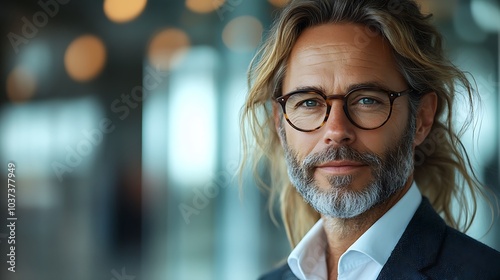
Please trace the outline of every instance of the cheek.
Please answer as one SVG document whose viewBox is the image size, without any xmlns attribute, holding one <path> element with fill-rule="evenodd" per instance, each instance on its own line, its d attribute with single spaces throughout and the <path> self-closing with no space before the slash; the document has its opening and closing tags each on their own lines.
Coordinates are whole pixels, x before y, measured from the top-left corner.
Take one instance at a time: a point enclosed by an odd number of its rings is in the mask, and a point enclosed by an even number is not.
<svg viewBox="0 0 500 280">
<path fill-rule="evenodd" d="M 356 141 L 350 144 L 349 146 L 360 152 L 369 152 L 374 153 L 382 157 L 387 149 L 391 148 L 393 144 L 397 142 L 397 133 L 393 130 L 387 130 L 387 128 L 380 130 L 367 131 L 361 130 L 356 132 Z M 320 131 L 316 133 L 306 133 L 298 131 L 286 124 L 285 131 L 286 143 L 290 149 L 292 149 L 298 156 L 300 160 L 313 153 L 319 152 L 327 148 L 328 145 L 323 143 Z"/>
<path fill-rule="evenodd" d="M 355 141 L 348 146 L 360 152 L 371 152 L 383 157 L 387 150 L 392 149 L 399 141 L 403 135 L 407 125 L 407 117 L 394 117 L 397 116 L 404 116 L 404 112 L 400 112 L 396 110 L 390 120 L 381 128 L 373 130 L 366 130 L 356 129 L 355 135 L 356 133 Z M 284 121 L 285 130 L 286 144 L 298 155 L 299 159 L 303 159 L 310 154 L 321 151 L 327 148 L 328 145 L 324 143 L 321 129 L 315 132 L 306 133 L 298 131 L 293 128 Z"/>
<path fill-rule="evenodd" d="M 358 133 L 357 143 L 353 146 L 357 151 L 362 152 L 367 152 L 374 153 L 379 156 L 383 157 L 383 156 L 388 149 L 391 148 L 391 144 L 394 139 L 394 134 L 384 133 L 372 131 L 367 131 L 367 133 Z"/>
<path fill-rule="evenodd" d="M 313 133 L 306 133 L 298 131 L 293 128 L 287 124 L 285 124 L 286 142 L 287 140 L 288 147 L 298 154 L 299 159 L 303 159 L 312 152 L 314 148 L 317 144 L 319 140 Z"/>
<path fill-rule="evenodd" d="M 395 145 L 398 145 L 406 130 L 407 122 L 406 118 L 396 120 L 395 122 L 389 122 L 379 129 L 363 131 L 358 132 L 357 142 L 352 147 L 361 152 L 365 151 L 374 153 L 379 156 L 384 157 L 385 153 L 389 150 L 393 149 Z"/>
</svg>

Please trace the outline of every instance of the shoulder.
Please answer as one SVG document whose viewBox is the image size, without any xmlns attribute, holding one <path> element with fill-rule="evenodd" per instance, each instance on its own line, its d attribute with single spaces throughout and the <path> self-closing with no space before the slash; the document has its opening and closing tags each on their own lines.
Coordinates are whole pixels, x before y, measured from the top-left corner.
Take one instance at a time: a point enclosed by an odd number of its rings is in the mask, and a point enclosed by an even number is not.
<svg viewBox="0 0 500 280">
<path fill-rule="evenodd" d="M 382 270 L 379 279 L 412 279 L 418 277 L 426 277 L 432 279 L 500 279 L 500 253 L 480 242 L 446 225 L 442 218 L 436 212 L 425 197 Z"/>
<path fill-rule="evenodd" d="M 298 279 L 293 273 L 290 269 L 287 263 L 285 263 L 285 264 L 265 274 L 259 278 L 257 279 L 260 280 L 296 280 Z"/>
<path fill-rule="evenodd" d="M 441 253 L 438 261 L 441 265 L 435 266 L 449 269 L 453 268 L 459 271 L 463 271 L 464 274 L 472 276 L 483 275 L 486 277 L 495 275 L 496 277 L 500 277 L 500 252 L 499 252 L 453 228 L 447 227 L 446 230 L 445 237 L 442 244 Z"/>
<path fill-rule="evenodd" d="M 465 234 L 445 224 L 443 220 L 429 207 L 428 211 L 421 211 L 420 214 L 424 213 L 426 221 L 417 223 L 417 226 L 428 229 L 424 230 L 420 240 L 424 242 L 438 247 L 437 252 L 436 262 L 442 266 L 455 265 L 458 270 L 466 269 L 470 271 L 478 270 L 487 271 L 495 271 L 500 274 L 500 252 L 495 250 Z M 425 200 L 424 204 L 429 203 Z"/>
<path fill-rule="evenodd" d="M 492 258 L 498 260 L 500 257 L 500 252 L 499 252 L 463 233 L 448 226 L 447 225 L 446 230 L 445 238 L 443 244 L 443 250 L 461 251 L 480 255 L 479 258 Z"/>
</svg>

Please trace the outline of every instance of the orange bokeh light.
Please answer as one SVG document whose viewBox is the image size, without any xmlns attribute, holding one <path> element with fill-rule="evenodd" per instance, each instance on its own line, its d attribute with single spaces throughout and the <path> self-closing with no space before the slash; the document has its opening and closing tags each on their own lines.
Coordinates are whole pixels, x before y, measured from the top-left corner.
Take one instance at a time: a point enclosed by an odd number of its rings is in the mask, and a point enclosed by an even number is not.
<svg viewBox="0 0 500 280">
<path fill-rule="evenodd" d="M 197 13 L 209 13 L 216 10 L 222 6 L 225 2 L 225 0 L 186 0 L 186 7 L 190 10 Z"/>
<path fill-rule="evenodd" d="M 182 30 L 175 28 L 167 28 L 157 33 L 149 43 L 148 52 L 148 58 L 151 65 L 160 69 L 165 70 L 171 69 L 171 68 L 176 66 L 182 58 L 190 45 L 190 41 L 188 35 Z"/>
<path fill-rule="evenodd" d="M 37 83 L 36 78 L 31 72 L 24 68 L 18 66 L 12 70 L 9 74 L 7 78 L 6 84 L 6 88 L 7 96 L 12 102 L 17 103 L 25 102 L 33 97 L 35 92 Z"/>
<path fill-rule="evenodd" d="M 283 7 L 291 0 L 268 0 L 273 6 L 278 7 Z"/>
<path fill-rule="evenodd" d="M 241 16 L 232 20 L 224 27 L 222 37 L 224 43 L 227 47 L 233 51 L 238 52 L 250 52 L 254 50 L 260 43 L 263 30 L 263 27 L 261 23 L 257 18 L 250 16 Z"/>
<path fill-rule="evenodd" d="M 93 35 L 83 35 L 74 40 L 67 48 L 64 58 L 64 65 L 69 76 L 76 81 L 83 82 L 91 80 L 101 73 L 104 67 L 106 60 L 106 49 L 104 43 L 97 37 Z"/>
<path fill-rule="evenodd" d="M 147 0 L 104 0 L 104 10 L 105 14 L 110 20 L 118 23 L 122 23 L 130 21 L 134 19 L 140 15 L 144 10 L 147 4 Z"/>
</svg>

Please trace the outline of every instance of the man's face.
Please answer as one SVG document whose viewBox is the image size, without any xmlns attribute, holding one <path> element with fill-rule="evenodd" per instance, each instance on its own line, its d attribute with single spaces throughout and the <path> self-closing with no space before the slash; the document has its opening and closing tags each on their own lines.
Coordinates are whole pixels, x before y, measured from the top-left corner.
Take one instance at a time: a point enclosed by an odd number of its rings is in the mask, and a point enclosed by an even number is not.
<svg viewBox="0 0 500 280">
<path fill-rule="evenodd" d="M 414 123 L 409 121 L 408 96 L 403 96 L 394 101 L 391 117 L 384 126 L 373 130 L 363 130 L 353 125 L 344 113 L 342 100 L 334 99 L 329 117 L 325 125 L 319 129 L 312 132 L 302 132 L 295 129 L 286 122 L 278 120 L 280 134 L 285 151 L 290 179 L 296 188 L 317 211 L 324 215 L 342 218 L 352 218 L 366 211 L 375 205 L 385 201 L 394 193 L 404 187 L 412 170 Z M 325 95 L 343 95 L 351 88 L 357 85 L 374 84 L 390 90 L 400 92 L 409 88 L 398 70 L 388 44 L 380 35 L 369 37 L 369 41 L 358 39 L 367 37 L 363 32 L 366 28 L 352 24 L 328 24 L 307 29 L 301 34 L 292 51 L 288 64 L 283 86 L 283 94 L 304 88 L 314 88 L 321 89 Z"/>
</svg>

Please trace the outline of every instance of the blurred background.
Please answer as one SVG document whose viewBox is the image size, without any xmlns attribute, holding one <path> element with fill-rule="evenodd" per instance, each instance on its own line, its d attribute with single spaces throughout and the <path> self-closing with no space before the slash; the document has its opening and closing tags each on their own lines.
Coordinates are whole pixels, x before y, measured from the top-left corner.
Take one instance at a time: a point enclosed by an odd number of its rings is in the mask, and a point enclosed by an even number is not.
<svg viewBox="0 0 500 280">
<path fill-rule="evenodd" d="M 257 46 L 285 0 L 115 0 L 93 1 L 63 0 L 7 0 L 0 10 L 1 32 L 0 79 L 0 162 L 4 170 L 0 175 L 2 182 L 7 181 L 7 163 L 16 163 L 16 273 L 8 272 L 7 190 L 0 192 L 0 279 L 113 279 L 255 279 L 287 257 L 290 250 L 283 227 L 274 225 L 268 215 L 266 194 L 256 188 L 251 176 L 245 177 L 241 193 L 234 177 L 240 157 L 239 114 L 246 92 L 246 70 Z M 453 62 L 474 76 L 484 103 L 476 113 L 482 121 L 481 130 L 464 135 L 464 143 L 469 149 L 481 180 L 499 193 L 499 56 L 500 2 L 495 0 L 421 0 L 422 10 L 434 13 L 434 21 L 445 36 L 447 49 Z M 496 221 L 488 232 L 492 217 L 485 203 L 481 203 L 478 218 L 468 234 L 495 248 L 500 250 L 500 225 Z"/>
</svg>

